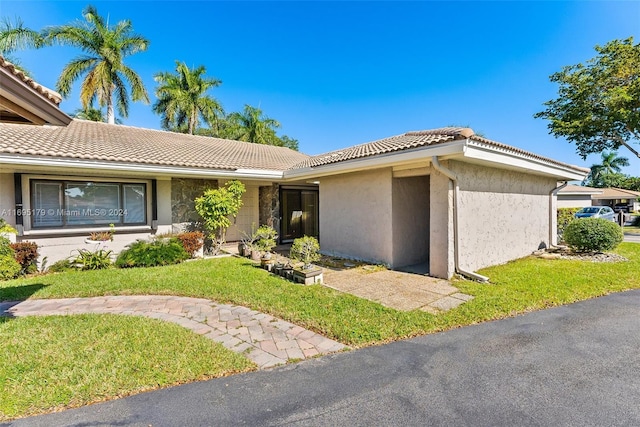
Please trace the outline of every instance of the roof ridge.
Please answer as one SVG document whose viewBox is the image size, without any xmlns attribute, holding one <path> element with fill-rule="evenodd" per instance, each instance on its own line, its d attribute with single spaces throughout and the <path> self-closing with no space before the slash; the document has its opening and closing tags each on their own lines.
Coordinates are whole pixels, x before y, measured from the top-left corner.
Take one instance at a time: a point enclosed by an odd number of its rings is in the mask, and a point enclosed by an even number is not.
<svg viewBox="0 0 640 427">
<path fill-rule="evenodd" d="M 443 127 L 441 128 L 431 129 L 427 130 L 411 131 L 405 133 L 404 136 L 417 136 L 438 135 L 442 135 L 459 137 L 468 138 L 475 135 L 475 133 L 472 128 L 464 127 Z"/>
</svg>

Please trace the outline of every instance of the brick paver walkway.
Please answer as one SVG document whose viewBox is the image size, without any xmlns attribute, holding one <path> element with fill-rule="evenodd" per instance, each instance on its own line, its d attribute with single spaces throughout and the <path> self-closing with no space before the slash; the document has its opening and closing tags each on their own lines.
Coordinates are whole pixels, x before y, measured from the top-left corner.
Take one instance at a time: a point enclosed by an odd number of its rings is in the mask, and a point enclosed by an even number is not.
<svg viewBox="0 0 640 427">
<path fill-rule="evenodd" d="M 240 306 L 220 304 L 204 299 L 170 296 L 103 296 L 105 297 L 30 300 L 15 302 L 0 302 L 0 316 L 59 315 L 91 313 L 133 315 L 143 316 L 176 323 L 221 344 L 231 350 L 245 355 L 263 369 L 283 364 L 290 360 L 302 359 L 347 349 L 347 346 L 275 317 Z"/>
</svg>

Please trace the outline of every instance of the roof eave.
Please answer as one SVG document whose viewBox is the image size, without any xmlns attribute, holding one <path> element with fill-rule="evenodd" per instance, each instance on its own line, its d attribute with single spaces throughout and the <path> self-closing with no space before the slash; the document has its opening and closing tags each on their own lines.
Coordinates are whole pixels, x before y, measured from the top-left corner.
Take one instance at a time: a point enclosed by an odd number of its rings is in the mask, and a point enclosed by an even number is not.
<svg viewBox="0 0 640 427">
<path fill-rule="evenodd" d="M 466 148 L 464 154 L 464 158 L 478 162 L 486 162 L 495 165 L 500 165 L 502 168 L 509 169 L 519 170 L 524 172 L 553 177 L 559 180 L 583 180 L 589 172 L 588 170 L 574 166 L 561 164 L 550 159 L 545 159 L 538 156 L 528 155 L 522 152 L 511 150 L 507 147 L 500 147 L 474 140 L 470 139 L 465 141 Z"/>
<path fill-rule="evenodd" d="M 134 175 L 178 177 L 212 177 L 236 179 L 281 181 L 284 173 L 279 170 L 245 169 L 225 169 L 197 168 L 166 165 L 131 163 L 95 161 L 80 159 L 52 158 L 44 157 L 4 154 L 0 154 L 0 165 L 8 165 L 17 168 L 31 167 L 82 171 L 89 170 L 118 173 L 126 172 Z"/>
<path fill-rule="evenodd" d="M 66 126 L 73 120 L 68 115 L 61 111 L 57 105 L 51 101 L 4 68 L 0 67 L 0 78 L 3 82 L 0 86 L 0 103 L 8 109 L 34 123 L 40 125 L 47 124 L 59 126 Z"/>
<path fill-rule="evenodd" d="M 422 160 L 429 159 L 433 156 L 459 156 L 463 154 L 464 148 L 464 140 L 456 140 L 451 142 L 435 145 L 429 145 L 408 150 L 395 151 L 387 153 L 375 155 L 318 166 L 295 169 L 291 169 L 284 171 L 284 178 L 288 180 L 311 179 L 327 176 L 388 167 L 396 167 L 401 165 L 414 163 Z"/>
</svg>

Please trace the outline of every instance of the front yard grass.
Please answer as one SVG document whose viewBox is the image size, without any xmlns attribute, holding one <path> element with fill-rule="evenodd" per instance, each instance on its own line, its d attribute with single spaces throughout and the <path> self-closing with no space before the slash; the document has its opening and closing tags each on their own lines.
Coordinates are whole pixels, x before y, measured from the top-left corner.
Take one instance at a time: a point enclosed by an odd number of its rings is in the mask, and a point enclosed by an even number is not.
<svg viewBox="0 0 640 427">
<path fill-rule="evenodd" d="M 9 318 L 0 318 L 0 421 L 68 407 L 72 407 L 184 382 L 211 378 L 254 369 L 255 365 L 243 357 L 206 338 L 195 334 L 177 325 L 147 318 L 128 316 L 86 314 L 86 315 Z"/>
<path fill-rule="evenodd" d="M 0 300 L 17 300 L 29 298 L 52 298 L 145 294 L 186 296 L 212 299 L 218 302 L 242 305 L 279 317 L 354 347 L 365 346 L 501 318 L 626 290 L 640 288 L 640 244 L 622 243 L 615 252 L 627 258 L 629 262 L 609 263 L 594 263 L 576 260 L 549 260 L 530 257 L 479 271 L 491 279 L 491 284 L 482 284 L 457 279 L 453 284 L 463 292 L 475 296 L 473 300 L 445 313 L 434 315 L 420 311 L 402 312 L 318 285 L 306 286 L 296 285 L 256 267 L 247 260 L 235 258 L 210 259 L 163 267 L 59 273 L 4 282 L 0 282 Z M 0 325 L 2 343 L 8 338 L 25 342 L 20 352 L 27 353 L 40 345 L 28 341 L 42 327 L 39 322 L 55 322 L 61 332 L 49 333 L 49 337 L 64 333 L 73 335 L 88 328 L 79 326 L 74 316 L 67 318 L 34 318 L 11 320 Z M 146 345 L 148 332 L 133 340 L 137 346 L 145 345 L 143 353 L 152 346 L 170 358 L 183 353 L 183 344 L 157 343 Z M 19 385 L 31 366 L 15 360 L 3 368 L 12 370 L 10 375 L 0 373 L 0 385 L 17 380 Z M 137 330 L 139 326 L 119 322 L 129 322 L 129 318 L 108 316 L 108 324 L 120 324 L 112 328 L 126 335 Z M 197 370 L 174 376 L 157 385 L 193 380 L 210 374 Z M 136 359 L 140 356 L 121 352 L 126 344 L 107 351 L 116 367 L 122 358 Z M 51 352 L 70 359 L 75 351 L 59 350 L 67 345 L 64 340 L 53 340 Z M 221 372 L 235 372 L 250 368 L 235 361 Z M 195 335 L 176 326 L 166 325 L 170 330 L 168 341 L 180 333 Z M 218 358 L 201 351 L 188 351 L 195 356 L 213 360 Z M 93 369 L 79 364 L 78 370 L 114 370 L 109 364 Z M 114 380 L 110 393 L 117 396 L 122 386 L 119 380 Z M 151 384 L 127 386 L 122 390 L 137 390 L 155 386 Z M 92 392 L 90 400 L 103 395 L 99 387 L 97 392 Z M 149 368 L 152 376 L 155 368 L 164 364 L 159 362 Z M 46 367 L 38 375 L 46 377 Z M 68 396 L 75 396 L 76 392 L 69 391 Z M 8 356 L 0 354 L 3 361 Z M 88 350 L 79 353 L 93 353 Z"/>
</svg>

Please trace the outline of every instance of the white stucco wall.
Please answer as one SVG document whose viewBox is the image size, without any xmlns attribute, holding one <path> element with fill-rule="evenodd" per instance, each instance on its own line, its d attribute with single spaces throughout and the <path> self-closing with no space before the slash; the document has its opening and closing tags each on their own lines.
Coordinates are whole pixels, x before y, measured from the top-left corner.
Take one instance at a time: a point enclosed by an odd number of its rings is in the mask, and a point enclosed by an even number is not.
<svg viewBox="0 0 640 427">
<path fill-rule="evenodd" d="M 380 169 L 374 171 L 346 174 L 334 177 L 321 178 L 319 186 L 319 199 L 320 243 L 322 252 L 340 256 L 355 257 L 372 262 L 390 263 L 392 259 L 392 169 Z"/>
<path fill-rule="evenodd" d="M 393 196 L 392 208 L 393 212 L 393 260 L 392 264 L 394 268 L 426 263 L 429 259 L 429 210 L 430 192 L 428 175 L 400 178 L 393 178 L 392 184 Z"/>
<path fill-rule="evenodd" d="M 432 168 L 430 179 L 430 227 L 429 274 L 434 277 L 449 278 L 455 273 L 454 248 L 453 207 L 453 187 L 449 178 Z"/>
<path fill-rule="evenodd" d="M 553 209 L 549 194 L 557 185 L 556 179 L 451 161 L 448 167 L 458 175 L 459 190 L 459 225 L 460 241 L 459 254 L 460 266 L 464 269 L 472 271 L 488 266 L 499 264 L 528 255 L 543 245 L 549 245 L 549 233 L 551 222 L 550 209 Z"/>
<path fill-rule="evenodd" d="M 10 225 L 15 227 L 15 217 L 14 210 L 15 206 L 14 189 L 14 177 L 13 173 L 0 173 L 0 217 L 6 221 Z"/>
<path fill-rule="evenodd" d="M 557 208 L 578 208 L 587 207 L 592 205 L 591 195 L 557 195 Z"/>
</svg>

